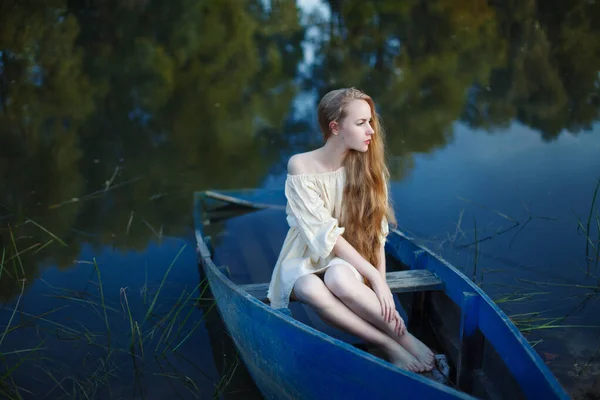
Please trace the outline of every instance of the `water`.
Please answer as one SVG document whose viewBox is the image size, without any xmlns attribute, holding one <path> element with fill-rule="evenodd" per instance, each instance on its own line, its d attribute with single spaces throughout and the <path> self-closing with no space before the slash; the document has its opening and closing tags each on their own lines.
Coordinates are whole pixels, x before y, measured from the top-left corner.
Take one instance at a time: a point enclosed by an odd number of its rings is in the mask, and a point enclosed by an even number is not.
<svg viewBox="0 0 600 400">
<path fill-rule="evenodd" d="M 0 237 L 3 265 L 0 281 L 1 395 L 10 398 L 17 389 L 23 398 L 154 398 L 173 393 L 182 398 L 206 398 L 221 390 L 223 372 L 236 365 L 225 338 L 207 303 L 192 307 L 202 287 L 195 261 L 191 203 L 193 190 L 282 186 L 288 156 L 320 144 L 313 112 L 319 97 L 333 87 L 355 85 L 375 97 L 387 130 L 394 184 L 392 192 L 400 228 L 414 235 L 477 281 L 524 332 L 557 377 L 576 399 L 600 396 L 600 332 L 597 255 L 600 201 L 591 203 L 600 174 L 599 95 L 600 48 L 598 43 L 600 4 L 587 1 L 556 2 L 394 1 L 297 2 L 224 1 L 212 2 L 197 0 L 108 2 L 53 0 L 40 4 L 3 2 L 0 8 Z M 252 390 L 240 368 L 231 386 Z M 584 233 L 591 211 L 588 243 Z"/>
</svg>

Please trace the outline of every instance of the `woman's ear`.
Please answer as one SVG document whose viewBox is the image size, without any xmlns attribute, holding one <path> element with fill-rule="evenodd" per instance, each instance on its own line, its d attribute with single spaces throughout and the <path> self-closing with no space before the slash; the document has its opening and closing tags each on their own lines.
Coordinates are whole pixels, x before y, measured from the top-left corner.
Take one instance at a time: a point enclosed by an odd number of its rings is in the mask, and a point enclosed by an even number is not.
<svg viewBox="0 0 600 400">
<path fill-rule="evenodd" d="M 331 133 L 335 135 L 339 134 L 338 133 L 338 126 L 337 122 L 333 121 L 332 120 L 329 124 L 329 128 Z"/>
</svg>

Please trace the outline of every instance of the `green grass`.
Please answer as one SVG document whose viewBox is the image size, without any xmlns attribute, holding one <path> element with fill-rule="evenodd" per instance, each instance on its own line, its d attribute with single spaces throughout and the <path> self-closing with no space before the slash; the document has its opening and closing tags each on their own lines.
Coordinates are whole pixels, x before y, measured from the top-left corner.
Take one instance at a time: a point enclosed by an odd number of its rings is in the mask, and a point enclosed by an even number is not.
<svg viewBox="0 0 600 400">
<path fill-rule="evenodd" d="M 8 332 L 13 320 L 20 303 L 23 295 L 25 285 L 25 281 L 23 278 L 21 281 L 22 287 L 21 285 L 21 290 L 17 298 L 16 305 L 11 315 L 3 333 L 0 337 L 0 350 L 2 345 L 2 344 Z"/>
<path fill-rule="evenodd" d="M 584 231 L 586 242 L 585 255 L 588 262 L 587 269 L 580 268 L 588 278 L 592 278 L 597 282 L 589 283 L 589 279 L 578 284 L 576 276 L 573 282 L 551 282 L 539 281 L 517 277 L 509 278 L 515 280 L 520 284 L 507 286 L 506 294 L 494 294 L 494 302 L 500 306 L 507 308 L 512 308 L 518 304 L 518 308 L 530 309 L 543 308 L 550 301 L 556 301 L 556 290 L 565 289 L 579 290 L 587 302 L 600 297 L 600 277 L 594 276 L 590 270 L 590 262 L 594 262 L 597 266 L 600 259 L 600 212 L 596 207 L 600 183 L 600 178 L 594 189 L 588 214 L 584 223 L 577 217 L 578 230 Z M 465 273 L 469 271 L 470 279 L 479 286 L 483 287 L 484 279 L 490 272 L 504 272 L 513 270 L 492 269 L 481 266 L 482 251 L 481 244 L 494 239 L 516 229 L 508 247 L 512 248 L 513 242 L 532 220 L 538 220 L 554 222 L 559 220 L 553 217 L 534 215 L 526 204 L 521 201 L 528 215 L 526 220 L 520 221 L 502 212 L 470 200 L 460 197 L 459 199 L 476 207 L 489 211 L 510 223 L 509 227 L 501 227 L 490 232 L 491 226 L 482 226 L 473 214 L 473 230 L 464 230 L 462 226 L 465 208 L 460 211 L 454 232 L 448 232 L 443 240 L 438 243 L 440 250 L 445 243 L 450 243 L 454 249 L 469 249 L 472 259 L 472 267 L 466 267 L 462 268 Z M 536 331 L 541 331 L 557 329 L 600 329 L 600 325 L 594 324 L 585 324 L 566 322 L 569 314 L 552 317 L 541 317 L 538 311 L 530 313 L 535 316 L 520 317 L 509 313 L 512 320 L 522 333 L 527 334 Z M 500 290 L 493 293 L 502 292 L 501 284 L 492 282 L 485 285 Z M 593 229 L 598 229 L 594 234 Z M 534 343 L 540 344 L 541 340 Z"/>
<path fill-rule="evenodd" d="M 589 212 L 586 227 L 586 234 L 588 238 L 591 233 L 590 230 L 592 218 L 594 214 L 594 209 L 599 188 L 600 188 L 600 177 L 594 190 Z M 599 246 L 594 246 L 590 239 L 589 241 L 588 239 L 586 247 L 586 256 L 590 255 L 588 253 L 590 244 L 596 251 L 596 256 L 598 253 L 597 251 Z M 600 236 L 600 231 L 599 234 Z"/>
<path fill-rule="evenodd" d="M 19 399 L 25 397 L 39 397 L 93 399 L 105 392 L 111 394 L 116 386 L 130 383 L 141 398 L 152 398 L 146 387 L 148 380 L 165 379 L 165 383 L 184 390 L 199 399 L 201 386 L 213 385 L 216 391 L 222 389 L 222 382 L 213 382 L 211 377 L 181 352 L 214 305 L 214 300 L 200 316 L 198 301 L 204 300 L 207 287 L 206 280 L 189 289 L 183 287 L 176 298 L 167 298 L 163 295 L 169 275 L 186 247 L 181 247 L 164 273 L 156 289 L 150 293 L 147 268 L 141 278 L 142 289 L 134 304 L 126 288 L 122 288 L 119 294 L 107 293 L 101 267 L 96 259 L 81 264 L 91 266 L 90 280 L 83 291 L 57 287 L 46 282 L 51 292 L 48 298 L 61 302 L 60 306 L 36 315 L 22 309 L 26 281 L 25 276 L 26 267 L 20 258 L 25 254 L 30 254 L 41 246 L 31 246 L 19 252 L 15 238 L 10 230 L 10 247 L 0 250 L 0 281 L 17 283 L 19 291 L 11 307 L 4 306 L 0 312 L 6 316 L 5 323 L 0 328 L 0 398 Z M 64 320 L 64 312 L 77 317 L 82 312 L 92 316 L 104 327 L 100 330 L 80 322 L 76 319 Z M 39 339 L 38 345 L 8 348 L 18 342 L 19 334 L 33 331 Z M 55 346 L 78 355 L 78 361 L 61 364 L 56 357 Z M 30 373 L 36 373 L 36 381 L 43 380 L 49 389 L 47 393 L 32 393 Z M 48 251 L 53 243 L 59 243 L 54 237 L 43 246 Z M 183 372 L 182 368 L 196 371 L 197 377 Z M 13 268 L 12 274 L 6 269 L 10 263 Z M 122 307 L 113 306 L 118 301 Z M 87 291 L 88 286 L 94 290 Z"/>
<path fill-rule="evenodd" d="M 596 271 L 600 260 L 600 215 L 598 210 L 596 207 L 596 202 L 600 185 L 600 178 L 599 178 L 592 195 L 592 197 L 585 227 L 580 218 L 577 218 L 577 229 L 582 231 L 584 233 L 586 245 L 585 250 L 585 256 L 587 267 L 587 274 L 591 274 L 591 262 L 595 264 Z M 595 215 L 597 234 L 597 238 L 594 240 L 592 231 L 594 215 Z"/>
<path fill-rule="evenodd" d="M 19 387 L 13 378 L 12 374 L 19 369 L 36 353 L 44 350 L 43 345 L 46 340 L 42 340 L 36 347 L 21 349 L 4 350 L 2 345 L 10 333 L 19 328 L 13 325 L 14 319 L 24 294 L 26 278 L 22 262 L 20 256 L 23 253 L 18 250 L 11 227 L 9 226 L 13 254 L 9 259 L 13 261 L 15 282 L 20 284 L 20 289 L 16 299 L 16 304 L 11 313 L 7 323 L 0 337 L 0 359 L 4 365 L 3 373 L 0 377 L 0 394 L 9 399 L 21 399 L 21 393 L 28 393 L 28 389 Z M 4 270 L 5 264 L 6 249 L 2 250 L 2 260 L 0 266 L 0 279 L 2 278 Z M 18 261 L 22 275 L 18 276 L 19 271 L 16 266 Z M 17 358 L 16 362 L 10 363 L 8 358 Z"/>
<path fill-rule="evenodd" d="M 155 306 L 161 290 L 165 282 L 167 277 L 176 261 L 187 246 L 188 245 L 184 245 L 179 251 L 170 265 L 163 277 L 158 290 L 157 291 L 151 304 L 147 312 L 143 322 L 147 321 Z"/>
<path fill-rule="evenodd" d="M 225 371 L 222 376 L 220 380 L 217 384 L 213 395 L 213 399 L 217 400 L 221 394 L 222 395 L 233 378 L 237 369 L 239 366 L 239 357 L 237 354 L 233 361 L 228 363 L 227 360 L 224 360 L 224 365 L 226 365 Z"/>
<path fill-rule="evenodd" d="M 26 219 L 26 223 L 30 223 L 34 225 L 50 236 L 59 243 L 64 246 L 67 247 L 67 244 L 62 240 L 55 235 L 50 231 L 45 228 L 31 219 Z"/>
<path fill-rule="evenodd" d="M 453 242 L 454 247 L 458 249 L 467 248 L 478 245 L 482 242 L 488 241 L 513 230 L 521 225 L 521 223 L 515 219 L 508 216 L 506 214 L 499 211 L 465 198 L 458 196 L 459 199 L 463 201 L 474 205 L 480 208 L 489 210 L 493 213 L 510 222 L 512 224 L 506 228 L 500 228 L 491 234 L 481 237 L 477 237 L 477 230 L 475 222 L 475 217 L 473 217 L 474 221 L 474 231 L 475 239 L 471 242 L 464 244 L 460 244 Z M 462 219 L 462 211 L 461 213 L 461 217 L 456 229 L 461 231 L 463 237 L 466 238 L 466 234 L 460 228 L 460 222 Z M 526 222 L 523 227 L 526 226 L 532 218 L 531 214 L 529 218 Z"/>
<path fill-rule="evenodd" d="M 101 304 L 105 323 L 107 331 L 107 346 L 110 350 L 111 343 L 111 339 L 110 326 L 108 319 L 103 288 L 100 270 L 97 263 L 95 257 L 93 260 L 94 264 L 94 268 L 96 272 L 98 280 L 98 285 L 99 291 L 101 298 Z"/>
</svg>

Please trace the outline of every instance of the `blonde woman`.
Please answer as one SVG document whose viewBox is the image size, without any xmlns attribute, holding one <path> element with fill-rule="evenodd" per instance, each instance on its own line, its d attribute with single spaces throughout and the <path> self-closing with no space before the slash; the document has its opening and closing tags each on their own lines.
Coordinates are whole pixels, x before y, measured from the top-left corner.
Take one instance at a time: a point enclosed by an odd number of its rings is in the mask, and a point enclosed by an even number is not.
<svg viewBox="0 0 600 400">
<path fill-rule="evenodd" d="M 277 308 L 288 307 L 290 297 L 312 306 L 323 320 L 333 326 L 357 336 L 381 348 L 393 364 L 414 372 L 430 371 L 434 364 L 434 356 L 430 349 L 407 331 L 403 320 L 395 308 L 393 296 L 387 284 L 384 245 L 389 223 L 395 223 L 393 209 L 388 201 L 387 182 L 389 175 L 384 156 L 384 133 L 373 101 L 368 95 L 354 88 L 332 90 L 322 98 L 318 107 L 318 120 L 325 142 L 323 146 L 313 151 L 292 156 L 288 163 L 288 173 L 285 186 L 287 220 L 290 227 L 273 272 L 268 294 L 271 306 Z"/>
</svg>

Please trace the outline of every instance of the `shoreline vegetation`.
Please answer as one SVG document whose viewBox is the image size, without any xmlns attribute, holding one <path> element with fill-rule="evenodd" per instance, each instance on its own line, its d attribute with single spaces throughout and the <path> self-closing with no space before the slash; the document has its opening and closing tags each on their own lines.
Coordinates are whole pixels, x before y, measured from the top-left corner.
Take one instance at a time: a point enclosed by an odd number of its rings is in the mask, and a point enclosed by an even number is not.
<svg viewBox="0 0 600 400">
<path fill-rule="evenodd" d="M 203 396 L 199 380 L 205 380 L 214 386 L 213 398 L 218 396 L 231 376 L 225 375 L 216 383 L 196 361 L 192 361 L 182 350 L 205 321 L 215 304 L 206 296 L 208 288 L 205 279 L 191 289 L 184 288 L 176 299 L 160 294 L 168 283 L 169 273 L 187 246 L 181 246 L 156 288 L 151 288 L 146 278 L 138 294 L 126 287 L 120 289 L 118 298 L 105 294 L 101 268 L 95 259 L 85 263 L 91 266 L 90 277 L 82 290 L 57 287 L 41 279 L 50 291 L 45 296 L 62 301 L 62 305 L 37 314 L 27 312 L 22 305 L 25 294 L 25 273 L 21 256 L 32 248 L 19 251 L 12 230 L 9 226 L 12 247 L 3 249 L 0 267 L 0 279 L 12 279 L 18 288 L 18 294 L 10 306 L 4 305 L 0 311 L 0 361 L 2 365 L 0 379 L 0 397 L 8 399 L 20 399 L 29 397 L 74 398 L 92 399 L 101 393 L 114 395 L 113 391 L 129 379 L 133 384 L 132 393 L 146 399 L 148 379 L 163 378 L 175 394 L 186 391 L 197 399 Z M 8 343 L 19 336 L 36 339 L 37 343 L 28 348 L 8 348 Z M 100 324 L 92 323 L 90 328 L 69 315 L 92 315 Z M 73 351 L 80 356 L 79 362 L 61 362 L 63 352 Z M 40 373 L 36 380 L 28 379 L 21 371 Z M 46 234 L 53 236 L 50 231 L 40 226 Z"/>
</svg>

